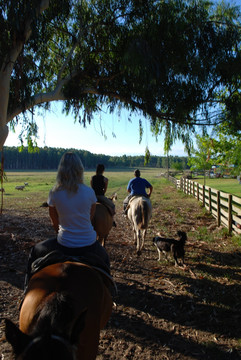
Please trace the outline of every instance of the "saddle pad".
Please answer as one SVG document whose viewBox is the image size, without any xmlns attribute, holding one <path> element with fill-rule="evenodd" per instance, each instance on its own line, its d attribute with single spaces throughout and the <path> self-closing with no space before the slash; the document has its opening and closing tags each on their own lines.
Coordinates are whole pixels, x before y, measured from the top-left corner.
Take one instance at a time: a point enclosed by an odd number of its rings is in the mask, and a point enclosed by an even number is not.
<svg viewBox="0 0 241 360">
<path fill-rule="evenodd" d="M 106 277 L 110 282 L 116 293 L 117 293 L 117 288 L 115 282 L 110 274 L 110 270 L 100 257 L 92 253 L 88 253 L 88 256 L 73 256 L 67 255 L 57 250 L 55 250 L 37 259 L 32 263 L 31 268 L 31 276 L 45 267 L 53 264 L 65 262 L 69 261 L 72 262 L 82 263 L 90 266 L 97 271 Z"/>
</svg>

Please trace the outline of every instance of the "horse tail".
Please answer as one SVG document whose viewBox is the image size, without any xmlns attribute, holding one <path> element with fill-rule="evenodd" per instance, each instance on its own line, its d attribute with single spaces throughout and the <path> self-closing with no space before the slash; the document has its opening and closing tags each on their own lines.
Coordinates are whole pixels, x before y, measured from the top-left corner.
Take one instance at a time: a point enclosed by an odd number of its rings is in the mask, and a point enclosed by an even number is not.
<svg viewBox="0 0 241 360">
<path fill-rule="evenodd" d="M 146 229 L 148 225 L 148 210 L 149 210 L 147 201 L 142 201 L 141 206 L 142 218 L 141 229 Z"/>
</svg>

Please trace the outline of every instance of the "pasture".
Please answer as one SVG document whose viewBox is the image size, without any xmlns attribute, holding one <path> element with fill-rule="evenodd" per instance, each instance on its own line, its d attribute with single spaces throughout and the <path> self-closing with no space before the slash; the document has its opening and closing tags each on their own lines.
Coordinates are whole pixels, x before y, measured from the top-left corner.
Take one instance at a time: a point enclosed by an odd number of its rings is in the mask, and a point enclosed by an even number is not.
<svg viewBox="0 0 241 360">
<path fill-rule="evenodd" d="M 231 194 L 241 197 L 241 183 L 240 185 L 237 179 L 221 178 L 206 178 L 205 180 L 206 186 L 208 186 L 214 189 L 218 190 Z M 202 178 L 196 178 L 192 180 L 196 181 L 202 185 L 204 185 L 204 179 Z"/>
<path fill-rule="evenodd" d="M 98 360 L 134 359 L 143 360 L 181 360 L 226 359 L 235 360 L 241 358 L 241 317 L 240 312 L 241 300 L 241 253 L 240 248 L 241 242 L 239 237 L 229 237 L 225 229 L 216 227 L 215 221 L 200 205 L 195 199 L 175 189 L 173 185 L 160 177 L 158 169 L 141 169 L 141 175 L 149 180 L 154 188 L 151 199 L 153 208 L 153 213 L 147 233 L 144 249 L 139 258 L 136 254 L 132 231 L 127 219 L 122 214 L 122 202 L 127 193 L 125 188 L 134 171 L 106 171 L 105 175 L 109 178 L 108 196 L 117 190 L 118 198 L 116 205 L 117 212 L 115 219 L 118 227 L 111 230 L 106 245 L 111 261 L 112 273 L 118 288 L 118 294 L 114 298 L 115 304 L 111 318 L 106 327 L 101 333 Z M 8 181 L 5 185 L 3 213 L 0 219 L 0 279 L 1 293 L 0 306 L 2 318 L 8 317 L 17 324 L 18 318 L 18 306 L 21 299 L 23 282 L 28 253 L 32 245 L 53 235 L 47 209 L 39 206 L 47 199 L 48 192 L 55 182 L 56 173 L 52 172 L 37 173 L 33 172 L 19 173 L 7 172 Z M 177 230 L 187 231 L 188 239 L 186 245 L 185 267 L 175 267 L 173 259 L 157 261 L 158 255 L 151 239 L 158 233 L 167 237 L 176 237 Z M 10 347 L 4 340 L 0 342 L 3 360 L 11 360 Z M 86 171 L 84 183 L 89 184 L 90 178 L 94 171 Z M 29 182 L 23 191 L 15 190 L 15 186 L 23 184 Z M 4 329 L 1 321 L 0 328 L 2 337 Z"/>
</svg>

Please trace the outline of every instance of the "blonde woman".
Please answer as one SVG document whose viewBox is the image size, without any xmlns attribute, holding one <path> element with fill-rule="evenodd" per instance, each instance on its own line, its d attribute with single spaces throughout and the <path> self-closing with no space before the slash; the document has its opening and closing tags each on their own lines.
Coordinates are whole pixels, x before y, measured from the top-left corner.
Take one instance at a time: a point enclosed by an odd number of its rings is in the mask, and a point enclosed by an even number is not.
<svg viewBox="0 0 241 360">
<path fill-rule="evenodd" d="M 62 157 L 59 164 L 56 181 L 56 184 L 50 192 L 48 197 L 49 213 L 52 224 L 57 234 L 55 238 L 46 240 L 36 245 L 32 250 L 29 258 L 28 269 L 28 280 L 31 272 L 31 265 L 34 260 L 45 255 L 54 250 L 58 250 L 67 255 L 82 256 L 88 253 L 93 253 L 102 259 L 109 268 L 109 257 L 106 251 L 96 239 L 96 233 L 90 221 L 94 215 L 97 200 L 94 191 L 89 187 L 83 183 L 84 172 L 84 168 L 78 155 L 72 152 L 67 152 Z"/>
</svg>

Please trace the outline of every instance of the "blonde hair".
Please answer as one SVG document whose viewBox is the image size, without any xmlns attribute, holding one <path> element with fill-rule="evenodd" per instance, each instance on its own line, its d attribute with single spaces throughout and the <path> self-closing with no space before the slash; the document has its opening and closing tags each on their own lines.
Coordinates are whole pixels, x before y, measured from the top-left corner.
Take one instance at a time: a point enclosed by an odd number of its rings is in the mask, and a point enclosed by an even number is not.
<svg viewBox="0 0 241 360">
<path fill-rule="evenodd" d="M 62 190 L 64 189 L 68 191 L 68 192 L 72 192 L 76 193 L 78 190 L 78 185 L 83 183 L 84 179 L 84 168 L 82 163 L 78 155 L 72 152 L 66 152 L 62 157 L 59 164 L 57 174 L 56 180 L 56 184 L 53 190 L 55 191 L 58 190 Z"/>
</svg>

